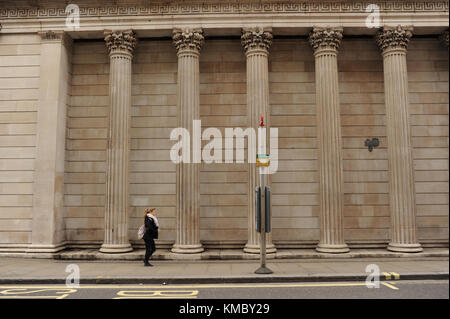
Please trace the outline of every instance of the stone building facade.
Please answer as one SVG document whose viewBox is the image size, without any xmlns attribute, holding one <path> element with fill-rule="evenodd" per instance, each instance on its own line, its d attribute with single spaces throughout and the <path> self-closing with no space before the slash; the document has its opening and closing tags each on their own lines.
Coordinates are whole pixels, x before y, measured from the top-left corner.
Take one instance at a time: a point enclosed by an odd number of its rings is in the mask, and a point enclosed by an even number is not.
<svg viewBox="0 0 450 319">
<path fill-rule="evenodd" d="M 136 235 L 146 207 L 157 207 L 161 228 L 157 246 L 178 253 L 197 253 L 209 248 L 234 248 L 257 254 L 260 241 L 254 223 L 254 188 L 257 182 L 254 163 L 174 164 L 170 159 L 170 131 L 177 126 L 192 130 L 192 120 L 202 120 L 202 129 L 213 127 L 220 129 L 256 127 L 260 114 L 264 114 L 270 127 L 278 127 L 279 171 L 268 178 L 272 189 L 272 230 L 267 239 L 268 251 L 286 248 L 314 248 L 323 253 L 343 253 L 355 248 L 387 247 L 390 251 L 417 252 L 426 247 L 448 246 L 448 109 L 448 1 L 273 0 L 131 1 L 73 1 L 79 8 L 79 27 L 66 24 L 76 11 L 66 11 L 67 3 L 53 0 L 20 1 L 0 1 L 0 252 L 53 253 L 66 248 L 96 248 L 105 253 L 125 253 L 143 245 Z M 379 139 L 379 145 L 369 152 L 366 139 Z M 368 17 L 379 12 L 379 26 L 368 22 Z"/>
</svg>

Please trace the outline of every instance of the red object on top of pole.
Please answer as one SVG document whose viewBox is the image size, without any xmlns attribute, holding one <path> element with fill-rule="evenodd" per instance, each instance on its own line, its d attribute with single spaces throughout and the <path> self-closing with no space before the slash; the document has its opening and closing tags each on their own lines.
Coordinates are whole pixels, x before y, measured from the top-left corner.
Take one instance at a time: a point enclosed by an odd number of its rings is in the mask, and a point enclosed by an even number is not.
<svg viewBox="0 0 450 319">
<path fill-rule="evenodd" d="M 264 127 L 263 118 L 263 114 L 261 114 L 261 120 L 259 125 L 260 127 Z"/>
</svg>

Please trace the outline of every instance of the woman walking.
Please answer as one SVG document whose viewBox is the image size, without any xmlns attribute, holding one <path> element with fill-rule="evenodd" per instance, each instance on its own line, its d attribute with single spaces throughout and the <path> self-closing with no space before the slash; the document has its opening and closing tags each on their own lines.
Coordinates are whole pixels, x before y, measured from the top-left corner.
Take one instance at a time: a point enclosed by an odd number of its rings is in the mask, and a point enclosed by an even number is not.
<svg viewBox="0 0 450 319">
<path fill-rule="evenodd" d="M 146 250 L 144 261 L 144 266 L 154 266 L 149 263 L 149 259 L 156 249 L 154 239 L 158 239 L 158 231 L 159 225 L 158 221 L 156 217 L 156 208 L 147 208 L 145 211 L 144 222 L 145 228 L 145 232 L 143 238 L 145 242 Z"/>
</svg>

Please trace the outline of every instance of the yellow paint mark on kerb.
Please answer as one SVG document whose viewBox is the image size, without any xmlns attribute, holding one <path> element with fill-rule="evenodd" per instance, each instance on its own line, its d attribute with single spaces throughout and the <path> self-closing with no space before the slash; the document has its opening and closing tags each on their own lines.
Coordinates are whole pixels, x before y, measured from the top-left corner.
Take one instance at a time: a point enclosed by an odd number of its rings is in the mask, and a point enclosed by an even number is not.
<svg viewBox="0 0 450 319">
<path fill-rule="evenodd" d="M 393 275 L 394 279 L 395 280 L 399 280 L 400 278 L 400 274 L 399 274 L 395 272 L 382 272 L 382 273 L 386 278 L 386 280 L 391 280 Z"/>
<path fill-rule="evenodd" d="M 395 280 L 399 280 L 400 279 L 400 275 L 398 273 L 394 272 L 390 272 L 391 275 L 393 275 Z"/>
<path fill-rule="evenodd" d="M 399 290 L 399 288 L 392 285 L 386 282 L 381 282 L 382 284 L 394 290 Z"/>
</svg>

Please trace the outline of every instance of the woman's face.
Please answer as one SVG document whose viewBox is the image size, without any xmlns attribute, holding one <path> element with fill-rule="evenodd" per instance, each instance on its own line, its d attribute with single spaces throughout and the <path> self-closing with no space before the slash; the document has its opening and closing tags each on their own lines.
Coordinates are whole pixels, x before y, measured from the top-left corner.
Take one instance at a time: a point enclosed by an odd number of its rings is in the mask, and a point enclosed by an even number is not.
<svg viewBox="0 0 450 319">
<path fill-rule="evenodd" d="M 156 216 L 156 209 L 152 211 L 151 210 L 151 214 L 154 216 Z"/>
</svg>

